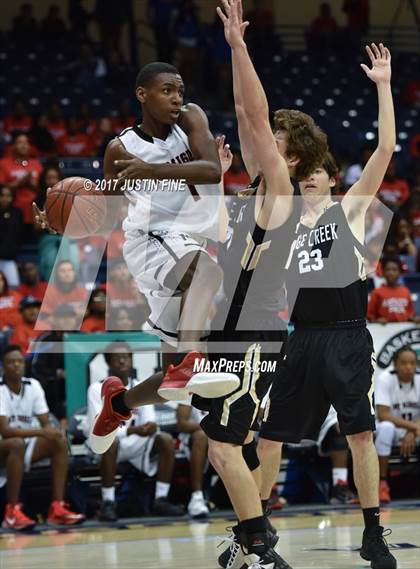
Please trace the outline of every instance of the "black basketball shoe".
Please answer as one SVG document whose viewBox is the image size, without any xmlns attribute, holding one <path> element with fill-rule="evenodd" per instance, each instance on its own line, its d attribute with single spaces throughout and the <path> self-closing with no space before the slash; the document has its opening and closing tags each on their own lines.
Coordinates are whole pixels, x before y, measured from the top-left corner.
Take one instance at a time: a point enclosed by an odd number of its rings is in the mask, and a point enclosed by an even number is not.
<svg viewBox="0 0 420 569">
<path fill-rule="evenodd" d="M 225 537 L 217 547 L 225 547 L 224 551 L 219 555 L 218 562 L 220 566 L 225 569 L 246 569 L 243 552 L 240 545 L 239 539 L 240 533 L 239 526 L 237 525 L 226 529 L 232 533 L 226 538 Z M 277 530 L 273 527 L 267 517 L 267 530 L 269 534 L 269 539 L 271 548 L 274 549 L 278 543 L 279 537 L 277 534 Z"/>
<path fill-rule="evenodd" d="M 393 555 L 390 552 L 384 536 L 384 528 L 380 526 L 376 526 L 369 530 L 365 529 L 363 535 L 362 546 L 360 552 L 360 556 L 365 560 L 371 562 L 371 569 L 397 569 L 397 562 Z M 391 530 L 387 530 L 386 535 L 390 535 Z"/>
<path fill-rule="evenodd" d="M 270 548 L 263 555 L 251 554 L 245 555 L 244 558 L 245 563 L 242 569 L 292 569 L 290 565 L 280 556 L 273 550 L 275 549 Z"/>
</svg>

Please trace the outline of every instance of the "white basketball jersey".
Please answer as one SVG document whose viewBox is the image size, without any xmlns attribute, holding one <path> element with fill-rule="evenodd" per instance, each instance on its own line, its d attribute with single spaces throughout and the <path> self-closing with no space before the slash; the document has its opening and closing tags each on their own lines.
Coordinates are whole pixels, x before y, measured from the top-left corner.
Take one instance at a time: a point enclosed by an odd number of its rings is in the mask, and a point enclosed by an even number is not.
<svg viewBox="0 0 420 569">
<path fill-rule="evenodd" d="M 390 407 L 392 414 L 409 421 L 417 421 L 420 417 L 420 373 L 415 374 L 413 382 L 409 383 L 400 383 L 395 370 L 385 371 L 377 377 L 375 384 L 375 405 L 381 405 Z"/>
<path fill-rule="evenodd" d="M 204 184 L 193 186 L 171 180 L 130 180 L 125 193 L 130 202 L 127 217 L 124 222 L 123 227 L 124 231 L 141 230 L 147 233 L 151 231 L 165 231 L 179 233 L 197 234 L 217 241 L 220 201 L 220 192 L 217 184 Z M 160 164 L 167 163 L 180 164 L 192 161 L 194 157 L 189 147 L 187 135 L 178 125 L 174 125 L 165 140 L 154 138 L 146 134 L 137 126 L 125 129 L 118 137 L 128 152 L 148 163 Z"/>
<path fill-rule="evenodd" d="M 0 380 L 0 416 L 5 416 L 9 418 L 9 426 L 17 428 L 32 428 L 34 417 L 47 413 L 49 411 L 45 396 L 44 390 L 38 380 L 31 378 L 23 378 L 21 384 L 21 390 L 19 394 L 12 392 L 3 380 Z"/>
</svg>

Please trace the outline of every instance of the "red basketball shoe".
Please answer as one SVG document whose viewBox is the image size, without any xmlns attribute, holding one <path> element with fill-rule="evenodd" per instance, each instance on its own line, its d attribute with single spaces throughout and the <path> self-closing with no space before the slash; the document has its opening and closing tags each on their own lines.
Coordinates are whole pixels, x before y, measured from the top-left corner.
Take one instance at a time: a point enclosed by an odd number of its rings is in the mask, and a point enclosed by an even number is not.
<svg viewBox="0 0 420 569">
<path fill-rule="evenodd" d="M 232 373 L 211 373 L 202 371 L 205 367 L 206 357 L 198 352 L 192 351 L 185 356 L 180 364 L 176 365 L 170 364 L 168 368 L 158 392 L 161 397 L 168 400 L 180 401 L 188 399 L 191 394 L 195 394 L 205 398 L 216 398 L 229 394 L 239 387 L 240 381 L 237 375 Z"/>
<path fill-rule="evenodd" d="M 29 518 L 22 510 L 22 504 L 18 503 L 16 504 L 7 504 L 5 509 L 4 518 L 1 527 L 14 530 L 21 530 L 29 528 L 35 526 L 37 522 Z"/>
<path fill-rule="evenodd" d="M 96 417 L 89 436 L 89 444 L 91 449 L 98 454 L 103 454 L 109 449 L 116 437 L 117 431 L 121 424 L 130 419 L 132 415 L 131 411 L 126 417 L 114 411 L 112 405 L 112 399 L 120 393 L 126 390 L 121 379 L 114 376 L 112 376 L 104 380 L 101 391 L 102 400 L 103 404 L 101 412 Z"/>
<path fill-rule="evenodd" d="M 78 524 L 84 521 L 85 517 L 83 514 L 74 512 L 69 509 L 68 505 L 63 501 L 56 500 L 51 503 L 48 514 L 47 520 L 47 524 L 54 525 L 73 525 Z"/>
</svg>

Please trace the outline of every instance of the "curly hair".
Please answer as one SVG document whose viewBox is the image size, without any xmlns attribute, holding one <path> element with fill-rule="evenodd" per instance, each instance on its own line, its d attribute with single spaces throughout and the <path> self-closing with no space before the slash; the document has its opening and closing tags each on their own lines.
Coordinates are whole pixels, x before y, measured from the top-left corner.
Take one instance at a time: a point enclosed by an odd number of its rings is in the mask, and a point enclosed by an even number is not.
<svg viewBox="0 0 420 569">
<path fill-rule="evenodd" d="M 328 151 L 327 136 L 315 123 L 312 117 L 298 110 L 282 109 L 276 111 L 274 115 L 273 129 L 274 133 L 280 130 L 287 133 L 287 157 L 296 156 L 300 159 L 296 169 L 295 178 L 300 181 L 308 177 L 318 166 L 322 164 Z"/>
<path fill-rule="evenodd" d="M 332 154 L 328 151 L 326 154 L 321 166 L 326 171 L 330 178 L 336 178 L 338 175 L 338 170 L 339 170 L 335 159 Z"/>
</svg>

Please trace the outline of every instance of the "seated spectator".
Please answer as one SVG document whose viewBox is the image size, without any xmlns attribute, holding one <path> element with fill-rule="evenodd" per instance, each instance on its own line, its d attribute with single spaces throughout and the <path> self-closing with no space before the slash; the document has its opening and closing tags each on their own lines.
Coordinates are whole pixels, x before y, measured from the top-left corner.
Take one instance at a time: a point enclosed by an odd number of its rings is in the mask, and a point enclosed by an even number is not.
<svg viewBox="0 0 420 569">
<path fill-rule="evenodd" d="M 84 320 L 81 327 L 81 331 L 86 332 L 102 332 L 106 331 L 105 319 L 106 315 L 106 294 L 104 290 L 100 289 L 97 289 L 92 292 L 88 305 L 88 316 Z"/>
<path fill-rule="evenodd" d="M 390 242 L 396 246 L 398 254 L 414 258 L 417 253 L 417 248 L 412 237 L 413 229 L 407 219 L 395 217 L 390 233 Z"/>
<path fill-rule="evenodd" d="M 60 156 L 69 157 L 75 157 L 92 156 L 92 148 L 88 134 L 81 129 L 76 118 L 73 117 L 69 119 L 67 133 L 57 141 L 58 151 Z"/>
<path fill-rule="evenodd" d="M 62 260 L 56 266 L 54 283 L 50 283 L 43 301 L 42 310 L 42 316 L 47 317 L 53 314 L 56 307 L 62 304 L 69 304 L 74 308 L 80 323 L 85 313 L 85 309 L 88 296 L 88 291 L 77 282 L 77 275 L 74 266 L 70 261 Z M 76 331 L 79 327 L 77 324 Z"/>
<path fill-rule="evenodd" d="M 38 316 L 41 303 L 36 297 L 26 296 L 19 302 L 19 311 L 21 315 L 21 321 L 17 324 L 10 337 L 10 343 L 19 346 L 21 351 L 25 354 L 27 353 L 30 342 L 34 340 L 38 337 L 39 333 L 38 331 L 34 329 Z"/>
<path fill-rule="evenodd" d="M 380 187 L 378 194 L 379 199 L 394 211 L 396 211 L 402 207 L 406 203 L 410 197 L 410 189 L 406 180 L 401 178 L 397 178 L 396 173 L 396 163 L 394 159 L 390 162 L 383 181 Z"/>
<path fill-rule="evenodd" d="M 13 20 L 11 35 L 13 41 L 17 44 L 27 47 L 33 47 L 39 40 L 39 31 L 38 24 L 33 15 L 33 6 L 29 2 L 21 5 L 19 13 Z"/>
<path fill-rule="evenodd" d="M 108 299 L 111 308 L 123 305 L 128 308 L 133 308 L 138 304 L 138 300 L 135 295 L 134 288 L 132 284 L 133 279 L 124 260 L 121 258 L 119 259 L 115 259 L 109 266 L 109 275 L 106 287 Z"/>
<path fill-rule="evenodd" d="M 209 510 L 203 492 L 203 478 L 207 461 L 207 455 L 208 441 L 206 435 L 200 426 L 201 419 L 207 414 L 189 405 L 179 404 L 177 408 L 177 431 L 179 432 L 180 450 L 186 455 L 190 462 L 191 484 L 192 493 L 188 506 L 188 513 L 193 518 L 200 518 L 207 517 Z"/>
<path fill-rule="evenodd" d="M 49 407 L 54 414 L 61 422 L 65 422 L 66 412 L 65 387 L 64 352 L 60 347 L 60 343 L 63 342 L 63 335 L 65 331 L 74 331 L 76 326 L 77 316 L 75 310 L 71 305 L 63 304 L 56 306 L 52 317 L 51 326 L 51 330 L 46 331 L 37 337 L 37 341 L 32 362 L 32 371 L 34 375 L 41 383 L 46 393 L 47 402 Z"/>
<path fill-rule="evenodd" d="M 9 290 L 9 285 L 4 273 L 0 270 L 0 331 L 9 330 L 7 329 L 13 328 L 20 322 L 20 316 L 18 311 L 19 303 L 22 297 L 18 292 Z"/>
<path fill-rule="evenodd" d="M 94 155 L 99 156 L 103 156 L 105 152 L 106 147 L 111 140 L 115 137 L 115 133 L 112 127 L 111 119 L 106 117 L 99 120 L 95 131 L 91 134 L 90 142 Z"/>
<path fill-rule="evenodd" d="M 132 311 L 127 308 L 122 306 L 111 309 L 110 314 L 109 320 L 107 323 L 107 330 L 122 331 L 134 331 L 140 329 L 133 317 Z"/>
<path fill-rule="evenodd" d="M 38 244 L 39 267 L 41 278 L 46 281 L 49 280 L 55 264 L 59 260 L 68 260 L 72 262 L 77 271 L 79 267 L 79 250 L 77 240 L 71 239 L 58 234 L 53 234 L 46 232 L 42 232 Z M 41 174 L 39 181 L 39 189 L 38 198 L 36 202 L 39 207 L 43 208 L 45 204 L 47 189 L 58 183 L 62 178 L 62 173 L 58 166 L 54 165 L 50 165 L 45 167 Z M 40 231 L 37 225 L 36 230 Z"/>
<path fill-rule="evenodd" d="M 137 122 L 137 118 L 132 112 L 131 106 L 128 100 L 124 100 L 120 105 L 117 116 L 111 119 L 113 131 L 118 134 L 126 128 L 131 127 Z"/>
<path fill-rule="evenodd" d="M 133 410 L 133 419 L 118 431 L 117 437 L 108 451 L 101 456 L 102 500 L 100 519 L 104 521 L 115 521 L 117 518 L 114 481 L 117 463 L 128 461 L 138 470 L 149 476 L 157 476 L 155 495 L 152 511 L 155 515 L 170 516 L 183 515 L 183 508 L 170 503 L 168 498 L 175 461 L 175 441 L 170 434 L 157 431 L 155 412 L 153 405 L 148 405 Z M 118 376 L 127 387 L 131 388 L 141 382 L 134 376 L 131 348 L 126 342 L 115 342 L 108 346 L 104 356 L 109 368 L 109 374 Z M 94 382 L 88 388 L 88 425 L 92 424 L 102 405 L 101 394 L 102 382 Z"/>
<path fill-rule="evenodd" d="M 21 283 L 19 287 L 15 290 L 24 297 L 27 296 L 32 296 L 42 302 L 47 286 L 46 282 L 40 280 L 38 268 L 36 264 L 28 261 L 21 264 L 20 267 L 20 279 Z"/>
<path fill-rule="evenodd" d="M 0 183 L 6 184 L 11 188 L 14 193 L 14 206 L 21 210 L 25 227 L 25 238 L 29 238 L 32 234 L 32 203 L 37 197 L 39 177 L 42 171 L 42 165 L 38 160 L 29 157 L 30 148 L 28 136 L 24 134 L 17 134 L 14 140 L 12 152 L 12 156 L 7 156 L 0 160 Z"/>
<path fill-rule="evenodd" d="M 418 364 L 417 354 L 410 346 L 404 346 L 395 353 L 393 359 L 393 369 L 385 371 L 377 377 L 375 384 L 375 400 L 377 420 L 375 444 L 379 458 L 380 468 L 380 502 L 391 502 L 390 490 L 387 479 L 389 458 L 394 446 L 398 446 L 402 457 L 407 457 L 415 453 L 417 447 L 420 443 L 420 374 L 417 370 Z"/>
<path fill-rule="evenodd" d="M 56 49 L 63 45 L 67 37 L 67 31 L 65 23 L 60 14 L 60 7 L 57 5 L 50 5 L 47 14 L 41 24 L 41 34 L 42 42 L 50 49 Z"/>
<path fill-rule="evenodd" d="M 93 134 L 96 128 L 96 122 L 95 118 L 91 115 L 91 111 L 88 103 L 85 102 L 80 104 L 77 114 L 76 118 L 78 126 L 81 132 L 88 134 L 90 136 Z"/>
<path fill-rule="evenodd" d="M 239 191 L 247 187 L 251 181 L 243 163 L 239 149 L 232 149 L 232 163 L 230 168 L 224 175 L 224 181 L 225 195 L 232 196 L 236 196 Z"/>
<path fill-rule="evenodd" d="M 19 284 L 19 276 L 17 268 L 16 259 L 23 237 L 23 219 L 21 211 L 12 205 L 13 199 L 13 194 L 9 186 L 0 186 L 0 269 L 6 277 L 11 287 L 17 287 Z"/>
<path fill-rule="evenodd" d="M 52 156 L 56 151 L 56 147 L 54 138 L 47 127 L 47 114 L 40 114 L 34 121 L 33 125 L 28 134 L 31 142 L 36 148 L 40 156 Z"/>
<path fill-rule="evenodd" d="M 23 133 L 27 133 L 31 129 L 33 121 L 31 116 L 27 112 L 23 102 L 24 101 L 18 100 L 15 104 L 11 115 L 5 117 L 3 127 L 5 133 L 13 137 L 17 132 Z"/>
<path fill-rule="evenodd" d="M 332 15 L 330 3 L 324 2 L 320 6 L 319 15 L 311 22 L 310 27 L 307 33 L 308 48 L 311 52 L 320 53 L 331 50 L 335 45 L 335 41 L 337 36 L 338 26 L 337 22 Z"/>
<path fill-rule="evenodd" d="M 11 345 L 4 350 L 3 357 L 4 374 L 0 386 L 0 434 L 3 440 L 12 440 L 14 445 L 16 479 L 9 482 L 9 496 L 11 500 L 6 506 L 3 526 L 12 529 L 22 529 L 29 526 L 33 526 L 36 522 L 28 518 L 21 509 L 18 499 L 24 466 L 27 472 L 32 465 L 42 459 L 50 458 L 52 474 L 52 501 L 48 512 L 47 523 L 52 524 L 72 525 L 84 521 L 84 516 L 70 510 L 64 499 L 69 460 L 66 438 L 60 431 L 52 426 L 49 420 L 49 411 L 41 385 L 36 379 L 24 377 L 25 361 L 19 347 Z M 40 427 L 32 427 L 34 419 L 38 420 Z"/>
<path fill-rule="evenodd" d="M 63 119 L 61 106 L 57 103 L 53 103 L 51 106 L 47 115 L 46 127 L 50 133 L 56 141 L 62 137 L 67 134 L 67 129 L 65 120 Z"/>
<path fill-rule="evenodd" d="M 386 283 L 372 291 L 369 301 L 367 317 L 369 321 L 384 324 L 390 322 L 404 322 L 417 319 L 415 315 L 410 289 L 398 283 L 401 276 L 401 261 L 397 258 L 391 258 L 382 261 L 382 270 Z"/>
<path fill-rule="evenodd" d="M 337 413 L 333 407 L 331 406 L 327 417 L 321 427 L 317 443 L 319 456 L 327 456 L 331 459 L 332 477 L 332 486 L 330 494 L 330 503 L 335 505 L 349 503 L 355 497 L 349 489 L 348 480 L 348 444 L 345 435 L 341 434 L 339 427 Z"/>
</svg>

